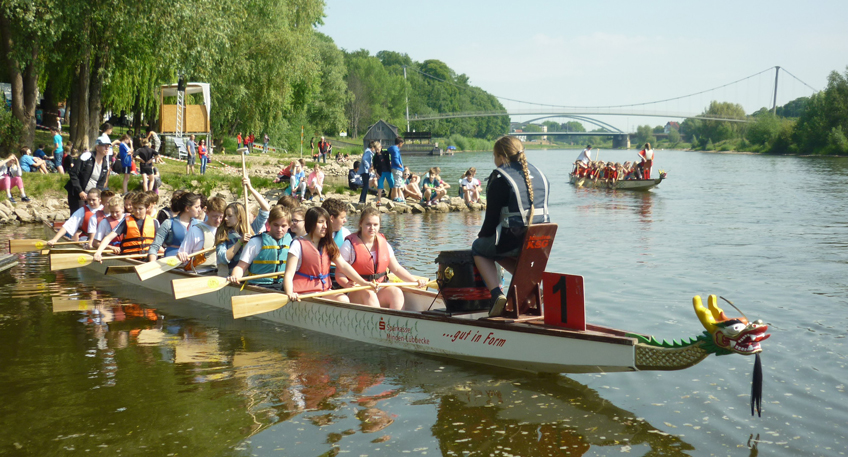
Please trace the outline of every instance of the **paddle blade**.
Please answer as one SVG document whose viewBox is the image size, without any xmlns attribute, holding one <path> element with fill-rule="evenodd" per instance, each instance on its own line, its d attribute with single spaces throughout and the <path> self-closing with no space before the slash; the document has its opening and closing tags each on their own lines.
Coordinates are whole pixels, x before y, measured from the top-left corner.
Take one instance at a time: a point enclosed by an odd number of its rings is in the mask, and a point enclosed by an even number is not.
<svg viewBox="0 0 848 457">
<path fill-rule="evenodd" d="M 90 310 L 94 308 L 95 301 L 91 300 L 82 300 L 58 298 L 54 297 L 52 301 L 53 309 L 53 313 Z"/>
<path fill-rule="evenodd" d="M 178 267 L 181 263 L 176 256 L 172 256 L 156 260 L 153 262 L 149 262 L 136 266 L 135 269 L 140 281 L 144 281 L 150 278 Z"/>
<path fill-rule="evenodd" d="M 9 239 L 9 253 L 17 253 L 43 249 L 48 247 L 46 242 L 42 240 L 30 239 Z"/>
<path fill-rule="evenodd" d="M 131 265 L 124 266 L 110 266 L 106 268 L 105 275 L 114 275 L 134 273 L 136 267 Z"/>
<path fill-rule="evenodd" d="M 213 276 L 202 276 L 196 278 L 178 279 L 172 280 L 172 289 L 175 299 L 180 299 L 217 291 L 224 288 L 230 283 L 224 278 Z"/>
<path fill-rule="evenodd" d="M 233 315 L 236 319 L 264 313 L 276 310 L 284 306 L 288 303 L 288 296 L 280 293 L 264 293 L 266 294 L 246 295 L 241 295 L 232 297 Z"/>
<path fill-rule="evenodd" d="M 50 254 L 50 267 L 51 271 L 82 267 L 91 264 L 93 260 L 93 256 L 88 254 Z"/>
</svg>

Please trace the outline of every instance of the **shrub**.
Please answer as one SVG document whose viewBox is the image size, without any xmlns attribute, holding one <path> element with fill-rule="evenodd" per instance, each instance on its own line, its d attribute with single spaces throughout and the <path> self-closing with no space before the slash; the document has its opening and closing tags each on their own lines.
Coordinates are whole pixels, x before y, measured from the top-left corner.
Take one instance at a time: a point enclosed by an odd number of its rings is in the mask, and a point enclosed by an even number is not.
<svg viewBox="0 0 848 457">
<path fill-rule="evenodd" d="M 23 132 L 23 125 L 11 112 L 4 107 L 0 107 L 0 150 L 4 157 L 9 153 L 14 152 L 18 145 L 18 142 Z"/>
</svg>

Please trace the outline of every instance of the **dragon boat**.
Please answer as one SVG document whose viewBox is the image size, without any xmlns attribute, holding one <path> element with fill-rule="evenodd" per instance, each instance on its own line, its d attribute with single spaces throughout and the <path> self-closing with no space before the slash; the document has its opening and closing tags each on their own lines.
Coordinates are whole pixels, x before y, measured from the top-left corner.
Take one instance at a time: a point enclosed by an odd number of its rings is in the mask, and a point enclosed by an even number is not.
<svg viewBox="0 0 848 457">
<path fill-rule="evenodd" d="M 405 305 L 402 310 L 375 308 L 320 298 L 291 302 L 273 311 L 255 315 L 261 319 L 381 346 L 507 368 L 544 373 L 586 373 L 684 369 L 695 365 L 711 355 L 756 355 L 752 404 L 760 402 L 762 377 L 759 355 L 762 351 L 761 342 L 769 337 L 768 326 L 760 320 L 750 321 L 744 316 L 730 317 L 720 308 L 714 295 L 709 296 L 706 308 L 698 295 L 693 298 L 694 312 L 704 328 L 703 332 L 688 340 L 667 342 L 638 332 L 621 330 L 585 322 L 583 278 L 579 276 L 544 272 L 556 231 L 556 224 L 537 224 L 529 228 L 517 264 L 515 275 L 507 290 L 508 301 L 507 310 L 501 317 L 488 317 L 488 301 L 471 299 L 473 294 L 480 291 L 480 284 L 452 284 L 461 277 L 459 265 L 439 265 L 438 291 L 404 288 Z M 97 282 L 110 266 L 124 267 L 125 273 L 109 276 L 131 286 L 153 290 L 173 296 L 173 281 L 198 276 L 182 269 L 174 269 L 142 281 L 132 268 L 144 263 L 133 259 L 107 259 L 103 263 L 91 262 L 76 269 L 86 281 Z M 180 300 L 195 305 L 233 310 L 233 297 L 257 295 L 286 302 L 286 296 L 280 292 L 250 285 L 242 286 L 227 284 L 225 278 L 210 276 L 206 281 L 217 290 Z M 48 223 L 46 229 L 51 237 L 56 232 Z M 472 281 L 482 282 L 475 271 Z"/>
<path fill-rule="evenodd" d="M 667 173 L 660 171 L 659 178 L 653 179 L 631 180 L 620 180 L 613 182 L 606 182 L 602 180 L 595 180 L 588 178 L 574 175 L 573 173 L 569 174 L 569 182 L 577 187 L 594 188 L 604 188 L 626 190 L 632 190 L 639 191 L 648 190 L 657 186 L 666 178 Z"/>
</svg>

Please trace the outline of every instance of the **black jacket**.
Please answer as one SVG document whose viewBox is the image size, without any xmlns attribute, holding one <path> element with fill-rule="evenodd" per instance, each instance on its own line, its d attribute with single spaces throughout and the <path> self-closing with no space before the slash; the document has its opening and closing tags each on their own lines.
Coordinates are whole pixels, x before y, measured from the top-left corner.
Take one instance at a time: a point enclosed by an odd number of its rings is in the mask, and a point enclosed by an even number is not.
<svg viewBox="0 0 848 457">
<path fill-rule="evenodd" d="M 85 186 L 90 179 L 94 168 L 96 154 L 85 152 L 78 158 L 73 161 L 68 173 L 70 178 L 64 187 L 68 192 L 76 195 L 85 190 Z M 106 188 L 109 175 L 111 170 L 106 156 L 104 157 L 100 175 L 97 181 L 96 188 L 102 190 Z"/>
</svg>

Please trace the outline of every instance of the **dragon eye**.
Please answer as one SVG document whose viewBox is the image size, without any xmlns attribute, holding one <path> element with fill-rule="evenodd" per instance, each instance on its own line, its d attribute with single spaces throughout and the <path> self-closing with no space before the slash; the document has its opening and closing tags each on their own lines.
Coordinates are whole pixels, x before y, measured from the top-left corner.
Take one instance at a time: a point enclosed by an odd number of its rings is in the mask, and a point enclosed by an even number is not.
<svg viewBox="0 0 848 457">
<path fill-rule="evenodd" d="M 746 325 L 741 323 L 737 323 L 735 324 L 734 324 L 730 327 L 733 331 L 738 332 L 740 332 L 745 329 Z"/>
</svg>

